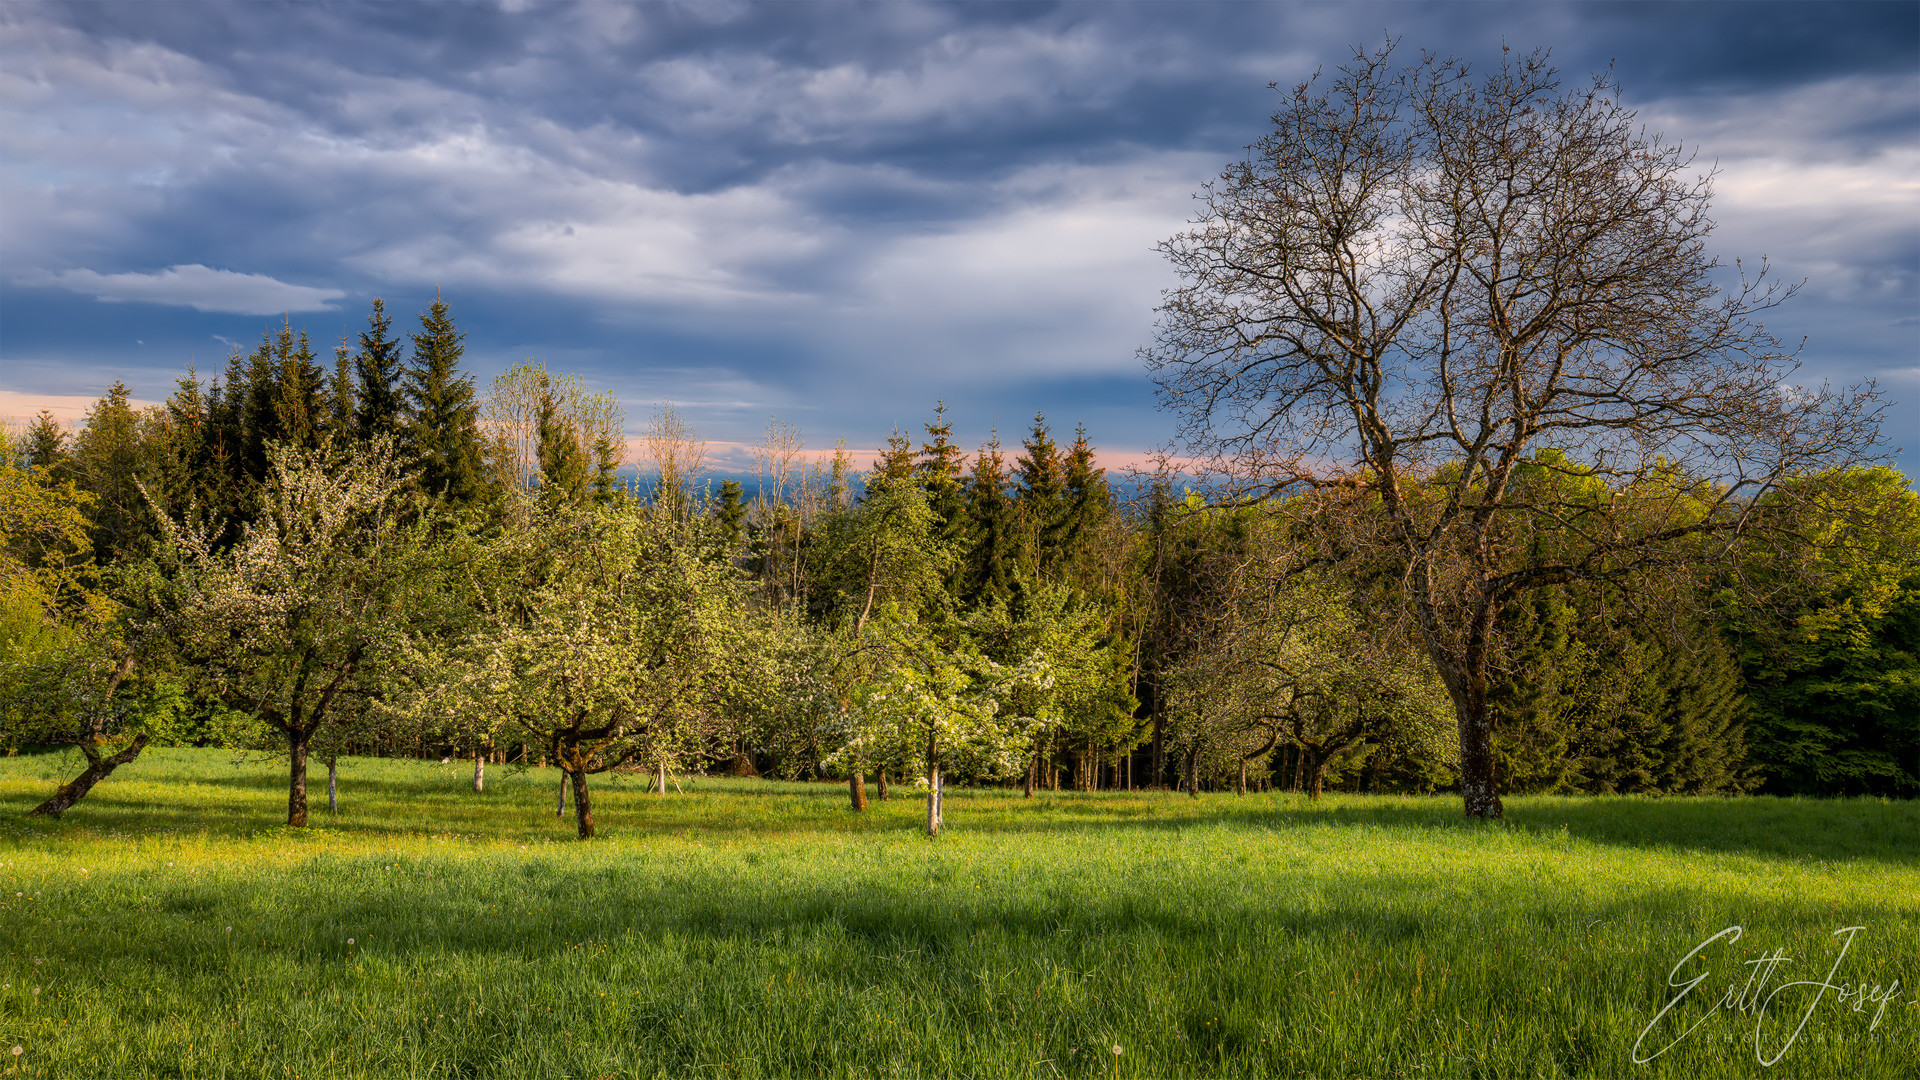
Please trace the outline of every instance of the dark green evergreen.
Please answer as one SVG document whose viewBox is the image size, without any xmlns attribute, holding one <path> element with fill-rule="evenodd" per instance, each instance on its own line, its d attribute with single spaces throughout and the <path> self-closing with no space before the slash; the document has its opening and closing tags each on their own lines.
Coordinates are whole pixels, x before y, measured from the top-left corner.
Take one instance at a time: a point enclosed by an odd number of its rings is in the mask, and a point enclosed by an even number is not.
<svg viewBox="0 0 1920 1080">
<path fill-rule="evenodd" d="M 358 348 L 353 357 L 354 371 L 357 383 L 356 428 L 360 438 L 366 441 L 381 435 L 400 437 L 408 428 L 404 384 L 405 373 L 400 342 L 391 336 L 391 319 L 385 311 L 383 298 L 374 297 L 367 328 L 358 335 Z"/>
<path fill-rule="evenodd" d="M 718 499 L 714 506 L 714 517 L 719 527 L 723 547 L 728 553 L 739 550 L 744 536 L 747 513 L 742 484 L 736 480 L 724 480 L 721 484 Z"/>
<path fill-rule="evenodd" d="M 485 491 L 482 447 L 477 425 L 478 411 L 472 379 L 458 371 L 466 337 L 456 327 L 447 304 L 437 296 L 427 312 L 420 316 L 421 332 L 411 335 L 413 350 L 405 375 L 405 393 L 410 409 L 408 431 L 411 451 L 416 455 L 421 486 L 431 496 L 454 506 L 469 505 L 483 498 Z"/>
<path fill-rule="evenodd" d="M 1024 574 L 1052 577 L 1057 575 L 1063 560 L 1067 513 L 1066 488 L 1063 463 L 1043 413 L 1036 413 L 1033 424 L 1015 463 L 1016 484 L 1014 498 L 1021 535 L 1021 569 Z"/>
</svg>

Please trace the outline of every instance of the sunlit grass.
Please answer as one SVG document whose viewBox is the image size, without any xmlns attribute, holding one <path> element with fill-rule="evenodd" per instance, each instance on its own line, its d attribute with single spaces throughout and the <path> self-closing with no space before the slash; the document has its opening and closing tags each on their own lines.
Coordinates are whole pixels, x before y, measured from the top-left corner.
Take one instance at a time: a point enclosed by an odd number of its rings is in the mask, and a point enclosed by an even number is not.
<svg viewBox="0 0 1920 1080">
<path fill-rule="evenodd" d="M 954 791 L 942 840 L 925 841 L 912 792 L 854 816 L 839 786 L 682 778 L 687 794 L 643 795 L 638 776 L 595 787 L 602 838 L 583 845 L 554 813 L 555 772 L 490 768 L 486 793 L 472 793 L 470 762 L 344 761 L 341 814 L 324 812 L 324 770 L 316 773 L 313 828 L 287 831 L 281 762 L 208 751 L 157 750 L 120 772 L 59 823 L 22 817 L 73 765 L 54 756 L 0 760 L 0 1068 L 31 1076 L 745 1075 L 1913 1076 L 1920 1041 L 1920 806 L 1876 801 L 1513 799 L 1506 824 L 1466 823 L 1450 799 L 1101 793 L 1022 800 L 1015 791 Z M 1824 977 L 1841 927 L 1863 925 L 1835 982 L 1902 983 L 1881 1017 L 1828 997 L 1774 1068 L 1755 1061 L 1752 1011 L 1717 1014 L 1646 1068 L 1628 1060 L 1635 1038 L 1668 998 L 1667 973 L 1693 945 L 1736 923 L 1745 935 L 1692 968 L 1715 973 L 1680 1011 L 1685 1029 L 1757 958 L 1778 949 L 1794 959 L 1773 982 Z M 1775 1048 L 1811 999 L 1777 1000 L 1766 1030 Z"/>
</svg>

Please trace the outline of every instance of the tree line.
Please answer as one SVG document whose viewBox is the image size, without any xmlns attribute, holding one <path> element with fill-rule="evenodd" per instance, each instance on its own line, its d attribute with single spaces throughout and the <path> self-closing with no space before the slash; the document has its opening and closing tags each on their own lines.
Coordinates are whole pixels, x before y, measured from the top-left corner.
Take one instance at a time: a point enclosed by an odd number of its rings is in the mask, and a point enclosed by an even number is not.
<svg viewBox="0 0 1920 1080">
<path fill-rule="evenodd" d="M 6 749 L 76 745 L 88 764 L 43 806 L 57 814 L 152 741 L 284 751 L 289 761 L 289 822 L 307 820 L 307 762 L 352 752 L 471 758 L 478 787 L 490 761 L 556 767 L 583 836 L 593 832 L 589 778 L 614 768 L 644 769 L 664 793 L 675 771 L 844 779 L 855 809 L 905 783 L 929 798 L 929 830 L 940 828 L 939 791 L 950 781 L 1077 789 L 1434 791 L 1458 784 L 1459 750 L 1451 702 L 1387 565 L 1339 556 L 1382 512 L 1362 491 L 1211 502 L 1168 470 L 1117 489 L 1084 429 L 1063 445 L 1039 415 L 1018 445 L 961 449 L 940 406 L 917 439 L 897 430 L 863 471 L 844 447 L 823 462 L 776 420 L 757 449 L 757 483 L 704 482 L 704 445 L 670 406 L 656 409 L 629 470 L 622 409 L 611 396 L 527 362 L 478 389 L 459 367 L 463 337 L 437 299 L 404 351 L 379 300 L 364 331 L 324 374 L 304 336 L 285 324 L 207 384 L 188 372 L 164 404 L 140 411 L 116 382 L 71 433 L 45 415 L 8 436 L 4 483 Z M 1920 614 L 1920 509 L 1902 477 L 1885 468 L 1851 470 L 1818 521 L 1796 519 L 1794 535 L 1825 535 L 1786 566 L 1773 553 L 1708 570 L 1666 568 L 1657 589 L 1562 583 L 1501 611 L 1491 704 L 1498 775 L 1505 791 L 1913 793 L 1920 778 L 1912 677 Z M 1517 471 L 1532 504 L 1622 499 L 1602 480 L 1549 451 Z M 1506 538 L 1525 548 L 1556 543 L 1547 525 Z"/>
<path fill-rule="evenodd" d="M 1877 390 L 1795 385 L 1797 363 L 1757 318 L 1793 294 L 1758 275 L 1731 287 L 1708 248 L 1711 185 L 1679 145 L 1646 133 L 1606 76 L 1568 89 L 1541 53 L 1508 53 L 1485 75 L 1437 55 L 1395 68 L 1391 43 L 1281 93 L 1271 131 L 1201 191 L 1192 227 L 1161 246 L 1177 273 L 1144 358 L 1190 463 L 1111 484 L 1084 429 L 1067 443 L 1039 415 L 1017 445 L 958 446 L 943 406 L 915 434 L 896 430 L 864 471 L 844 446 L 823 461 L 777 419 L 756 449 L 756 484 L 706 482 L 704 443 L 669 405 L 654 409 L 629 470 L 624 411 L 610 395 L 529 361 L 476 388 L 448 304 L 437 298 L 402 342 L 378 299 L 362 333 L 322 366 L 305 335 L 284 322 L 207 384 L 189 371 L 164 405 L 140 412 L 116 383 L 71 434 L 44 414 L 3 447 L 5 743 L 79 746 L 88 766 L 41 808 L 56 814 L 152 740 L 282 748 L 290 759 L 289 822 L 304 823 L 308 757 L 361 751 L 469 757 L 557 767 L 583 836 L 592 834 L 590 776 L 637 767 L 664 793 L 677 770 L 843 779 L 855 811 L 905 782 L 924 792 L 933 833 L 948 780 L 1047 789 L 1460 791 L 1467 815 L 1499 818 L 1502 792 L 1882 794 L 1920 792 L 1920 501 L 1879 452 Z"/>
</svg>

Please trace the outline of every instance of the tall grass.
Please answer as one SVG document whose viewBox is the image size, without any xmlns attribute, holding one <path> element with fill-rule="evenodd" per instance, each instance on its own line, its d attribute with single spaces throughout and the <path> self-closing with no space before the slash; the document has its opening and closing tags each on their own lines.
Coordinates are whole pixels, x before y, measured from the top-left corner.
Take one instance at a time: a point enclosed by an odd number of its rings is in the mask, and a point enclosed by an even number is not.
<svg viewBox="0 0 1920 1080">
<path fill-rule="evenodd" d="M 928 843 L 910 797 L 851 815 L 839 786 L 694 779 L 685 794 L 643 795 L 639 778 L 598 785 L 594 806 L 604 837 L 581 844 L 554 811 L 555 772 L 491 769 L 485 794 L 471 792 L 471 764 L 343 760 L 341 811 L 286 830 L 281 763 L 208 751 L 158 750 L 122 770 L 59 823 L 21 817 L 71 765 L 53 757 L 0 759 L 0 1070 L 28 1076 L 1379 1076 L 1915 1076 L 1920 1040 L 1920 806 L 1879 801 L 1514 798 L 1506 823 L 1465 822 L 1450 799 L 1105 793 L 1024 799 L 1003 790 L 953 791 L 945 837 Z M 1797 1040 L 1771 1069 L 1756 1061 L 1753 1010 L 1708 1009 L 1776 949 L 1785 955 L 1770 984 L 1825 977 L 1845 926 L 1862 926 L 1833 982 L 1901 983 L 1882 1014 L 1828 991 Z M 1644 1055 L 1699 1019 L 1701 1026 L 1643 1067 L 1629 1060 L 1635 1039 L 1672 996 L 1667 974 L 1697 944 L 1733 924 L 1744 936 L 1712 946 L 1682 974 L 1713 973 L 1642 1046 Z M 1763 1033 L 1771 1055 L 1813 999 L 1802 987 L 1776 998 Z"/>
</svg>

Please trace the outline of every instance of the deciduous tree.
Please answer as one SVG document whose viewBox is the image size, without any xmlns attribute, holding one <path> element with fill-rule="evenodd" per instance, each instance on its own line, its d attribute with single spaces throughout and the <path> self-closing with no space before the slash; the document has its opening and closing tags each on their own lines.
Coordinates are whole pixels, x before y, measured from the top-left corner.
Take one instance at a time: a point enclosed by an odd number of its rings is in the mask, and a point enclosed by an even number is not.
<svg viewBox="0 0 1920 1080">
<path fill-rule="evenodd" d="M 1501 816 L 1488 704 L 1499 611 L 1535 587 L 1576 580 L 1625 582 L 1652 564 L 1707 559 L 1752 522 L 1752 507 L 1791 478 L 1869 453 L 1878 436 L 1873 393 L 1793 386 L 1794 362 L 1755 319 L 1785 294 L 1754 279 L 1722 293 L 1719 265 L 1708 252 L 1710 183 L 1680 146 L 1645 132 L 1607 78 L 1567 88 L 1541 53 L 1507 57 L 1483 77 L 1436 57 L 1395 71 L 1386 47 L 1288 92 L 1269 133 L 1200 193 L 1195 227 L 1162 245 L 1183 281 L 1163 298 L 1157 340 L 1144 356 L 1194 452 L 1268 490 L 1366 495 L 1378 511 L 1352 539 L 1367 559 L 1389 558 L 1455 708 L 1466 814 Z M 1558 448 L 1607 491 L 1541 503 L 1513 485 L 1516 469 L 1542 448 Z M 1520 518 L 1559 537 L 1546 549 L 1503 542 Z"/>
</svg>

